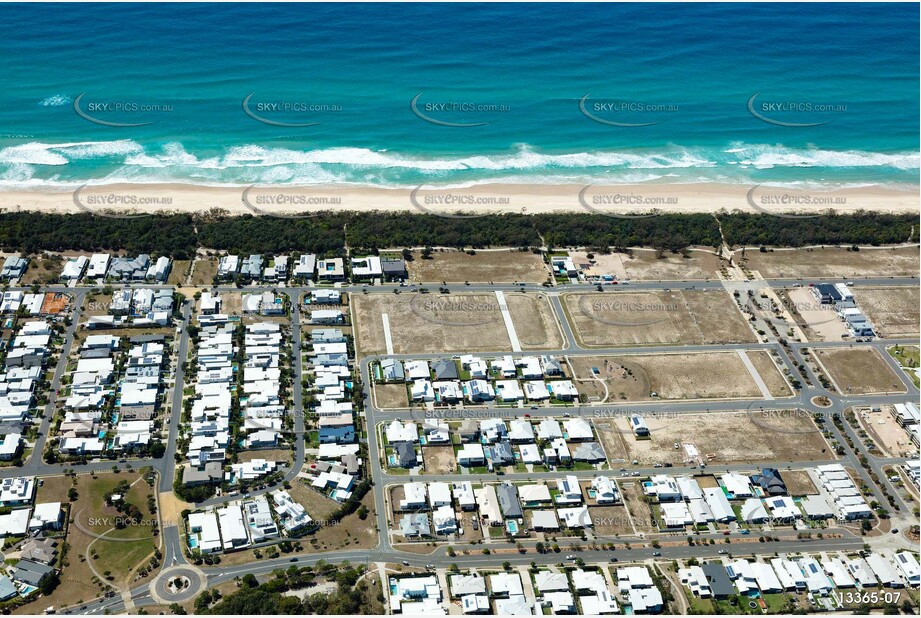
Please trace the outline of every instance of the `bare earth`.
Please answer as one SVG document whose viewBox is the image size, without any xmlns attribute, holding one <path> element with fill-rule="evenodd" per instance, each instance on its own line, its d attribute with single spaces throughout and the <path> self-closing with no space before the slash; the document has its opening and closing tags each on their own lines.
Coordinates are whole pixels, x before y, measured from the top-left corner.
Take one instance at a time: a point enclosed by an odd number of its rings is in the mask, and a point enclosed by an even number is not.
<svg viewBox="0 0 921 618">
<path fill-rule="evenodd" d="M 563 302 L 580 342 L 589 347 L 602 347 L 632 345 L 741 343 L 756 342 L 755 336 L 730 295 L 725 290 L 674 290 L 672 291 L 583 293 L 563 294 Z"/>
<path fill-rule="evenodd" d="M 427 446 L 422 450 L 425 472 L 431 474 L 454 474 L 456 471 L 456 462 L 453 446 Z"/>
<path fill-rule="evenodd" d="M 687 457 L 684 448 L 674 449 L 674 443 L 694 445 L 707 464 L 767 461 L 773 462 L 826 460 L 836 458 L 808 413 L 792 411 L 776 414 L 739 412 L 695 414 L 675 414 L 666 419 L 648 419 L 651 431 L 651 440 L 636 440 L 629 428 L 627 417 L 608 420 L 617 430 L 606 439 L 604 445 L 609 458 L 629 461 L 638 460 L 640 465 L 647 466 L 657 463 L 684 464 Z"/>
<path fill-rule="evenodd" d="M 410 281 L 419 283 L 496 282 L 512 283 L 517 282 L 542 283 L 550 277 L 546 266 L 540 256 L 533 253 L 514 250 L 478 251 L 473 256 L 461 251 L 445 250 L 432 252 L 429 259 L 422 259 L 420 251 L 413 252 L 414 260 L 406 262 Z"/>
<path fill-rule="evenodd" d="M 783 471 L 781 474 L 790 496 L 798 496 L 811 495 L 819 493 L 809 474 L 807 471 L 798 470 L 794 471 Z"/>
<path fill-rule="evenodd" d="M 918 287 L 906 287 L 874 288 L 859 288 L 855 293 L 855 300 L 874 326 L 879 336 L 890 338 L 918 336 L 921 317 L 919 310 L 921 303 L 921 292 Z"/>
<path fill-rule="evenodd" d="M 376 403 L 379 408 L 385 409 L 406 408 L 408 405 L 408 396 L 405 384 L 374 384 L 374 390 L 376 399 Z"/>
<path fill-rule="evenodd" d="M 849 251 L 845 248 L 833 247 L 810 249 L 777 250 L 761 253 L 756 249 L 747 248 L 744 262 L 750 270 L 757 271 L 765 278 L 838 277 L 916 276 L 921 268 L 921 263 L 917 246 L 904 248 L 866 248 L 856 252 Z M 740 257 L 740 252 L 736 251 L 736 257 Z"/>
<path fill-rule="evenodd" d="M 822 305 L 815 297 L 809 287 L 788 289 L 785 293 L 791 302 L 793 309 L 792 314 L 800 327 L 804 329 L 809 341 L 840 341 L 843 335 L 848 334 L 848 330 L 843 321 L 837 315 L 833 305 Z"/>
<path fill-rule="evenodd" d="M 777 397 L 793 396 L 793 393 L 777 364 L 773 359 L 771 353 L 765 350 L 745 351 L 757 372 L 764 382 L 772 396 Z"/>
<path fill-rule="evenodd" d="M 353 299 L 353 313 L 357 322 L 357 338 L 361 356 L 387 353 L 382 314 L 388 315 L 395 354 L 442 352 L 512 351 L 510 340 L 495 294 L 413 294 L 405 293 L 400 295 L 386 294 L 355 295 Z M 510 293 L 505 295 L 511 317 L 523 349 L 545 348 L 552 349 L 562 347 L 562 337 L 548 301 L 544 295 Z"/>
<path fill-rule="evenodd" d="M 628 279 L 637 281 L 646 280 L 702 280 L 718 278 L 720 260 L 710 249 L 691 250 L 686 257 L 679 253 L 664 252 L 660 254 L 656 250 L 646 249 L 633 249 L 630 254 L 623 253 L 593 254 L 593 259 L 589 260 L 585 251 L 571 251 L 570 256 L 577 267 L 581 269 L 586 276 L 600 276 L 608 274 L 615 276 L 619 280 Z"/>
<path fill-rule="evenodd" d="M 895 392 L 907 392 L 899 377 L 880 356 L 875 349 L 868 347 L 856 347 L 854 348 L 829 348 L 813 350 L 842 394 L 861 394 Z"/>
<path fill-rule="evenodd" d="M 605 389 L 599 380 L 592 379 L 592 368 L 597 368 L 608 390 L 607 404 L 622 401 L 741 398 L 759 398 L 761 391 L 735 351 L 686 354 L 632 355 L 601 357 L 570 356 L 569 361 L 576 376 L 579 391 L 589 396 L 589 401 L 600 401 L 605 395 Z M 789 392 L 783 383 L 783 378 L 770 359 L 759 359 L 758 355 L 749 352 L 751 359 L 774 396 L 787 396 Z M 657 398 L 650 395 L 657 392 Z"/>
</svg>

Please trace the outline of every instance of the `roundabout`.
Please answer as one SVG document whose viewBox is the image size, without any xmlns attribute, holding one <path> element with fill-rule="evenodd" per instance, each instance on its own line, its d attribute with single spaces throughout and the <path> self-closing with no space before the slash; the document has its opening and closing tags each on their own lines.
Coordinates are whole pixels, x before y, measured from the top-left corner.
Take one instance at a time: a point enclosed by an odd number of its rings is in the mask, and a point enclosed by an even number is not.
<svg viewBox="0 0 921 618">
<path fill-rule="evenodd" d="M 166 567 L 150 584 L 151 596 L 160 604 L 184 603 L 194 598 L 204 590 L 207 584 L 207 578 L 201 570 L 188 565 Z"/>
</svg>

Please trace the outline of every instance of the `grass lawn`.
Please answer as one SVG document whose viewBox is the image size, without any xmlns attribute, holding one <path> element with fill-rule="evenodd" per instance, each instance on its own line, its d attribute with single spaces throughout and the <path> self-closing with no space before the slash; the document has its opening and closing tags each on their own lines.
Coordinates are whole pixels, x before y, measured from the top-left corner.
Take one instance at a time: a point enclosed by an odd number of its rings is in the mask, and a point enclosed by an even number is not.
<svg viewBox="0 0 921 618">
<path fill-rule="evenodd" d="M 142 520 L 158 519 L 158 515 L 148 512 L 146 495 L 154 491 L 142 480 L 137 472 L 116 474 L 112 473 L 98 473 L 95 478 L 88 474 L 78 475 L 76 484 L 77 498 L 70 506 L 67 540 L 69 547 L 62 564 L 61 583 L 51 595 L 36 600 L 18 609 L 16 613 L 39 614 L 48 606 L 62 607 L 88 601 L 101 595 L 104 587 L 95 579 L 89 560 L 100 574 L 110 570 L 111 585 L 118 588 L 128 584 L 135 569 L 145 563 L 154 549 L 157 538 L 152 535 L 149 526 L 129 526 L 109 534 L 122 542 L 97 540 L 99 536 L 114 526 L 114 519 L 120 515 L 116 509 L 105 505 L 104 494 L 112 490 L 123 480 L 134 484 L 126 494 L 126 500 L 140 509 Z M 72 478 L 63 476 L 45 477 L 37 491 L 36 502 L 58 501 L 68 503 L 68 491 L 72 485 Z M 94 560 L 88 556 L 90 543 L 98 557 Z"/>
<path fill-rule="evenodd" d="M 899 362 L 905 372 L 912 380 L 916 387 L 921 387 L 921 381 L 915 371 L 907 370 L 905 368 L 917 368 L 921 359 L 921 349 L 916 346 L 896 346 L 887 348 L 887 352 L 895 359 Z"/>
</svg>

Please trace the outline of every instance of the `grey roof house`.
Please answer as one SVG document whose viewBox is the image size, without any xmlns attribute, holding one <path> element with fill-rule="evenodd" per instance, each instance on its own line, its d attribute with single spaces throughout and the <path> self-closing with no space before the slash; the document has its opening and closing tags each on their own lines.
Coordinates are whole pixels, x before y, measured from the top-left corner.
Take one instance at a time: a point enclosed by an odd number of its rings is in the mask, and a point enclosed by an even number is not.
<svg viewBox="0 0 921 618">
<path fill-rule="evenodd" d="M 503 483 L 498 487 L 497 492 L 502 513 L 504 517 L 511 518 L 521 518 L 523 514 L 518 495 L 517 490 L 511 483 Z"/>
</svg>

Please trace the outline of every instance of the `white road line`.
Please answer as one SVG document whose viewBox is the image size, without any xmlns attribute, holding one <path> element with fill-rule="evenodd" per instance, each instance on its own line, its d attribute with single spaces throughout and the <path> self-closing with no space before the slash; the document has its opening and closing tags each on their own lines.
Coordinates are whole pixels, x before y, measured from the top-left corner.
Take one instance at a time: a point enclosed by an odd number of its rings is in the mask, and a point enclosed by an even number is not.
<svg viewBox="0 0 921 618">
<path fill-rule="evenodd" d="M 502 315 L 512 347 L 512 351 L 516 352 L 520 352 L 521 348 L 514 325 L 512 321 L 506 301 L 503 292 L 497 290 L 495 293 Z"/>
<path fill-rule="evenodd" d="M 763 398 L 767 400 L 773 400 L 774 398 L 770 391 L 748 356 L 745 350 L 737 349 L 737 352 L 740 358 L 758 387 L 761 391 Z"/>
<path fill-rule="evenodd" d="M 384 313 L 381 316 L 383 324 L 384 335 L 387 355 L 394 355 L 393 348 L 392 336 L 391 332 L 388 314 Z"/>
</svg>

